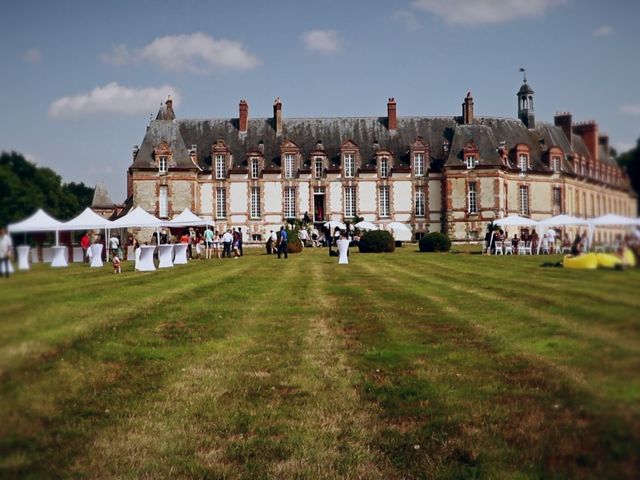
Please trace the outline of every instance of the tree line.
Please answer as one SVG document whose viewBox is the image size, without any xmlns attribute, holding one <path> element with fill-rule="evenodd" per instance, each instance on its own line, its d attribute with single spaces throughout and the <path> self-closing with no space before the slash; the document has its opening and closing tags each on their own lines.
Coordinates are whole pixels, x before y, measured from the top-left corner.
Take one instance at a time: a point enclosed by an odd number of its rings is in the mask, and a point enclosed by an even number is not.
<svg viewBox="0 0 640 480">
<path fill-rule="evenodd" d="M 22 154 L 13 151 L 0 153 L 0 226 L 22 220 L 33 213 L 39 208 L 43 208 L 54 217 L 63 220 L 71 219 L 83 211 L 92 201 L 94 188 L 87 187 L 84 183 L 63 183 L 61 176 L 48 167 L 40 167 L 25 158 Z"/>
</svg>

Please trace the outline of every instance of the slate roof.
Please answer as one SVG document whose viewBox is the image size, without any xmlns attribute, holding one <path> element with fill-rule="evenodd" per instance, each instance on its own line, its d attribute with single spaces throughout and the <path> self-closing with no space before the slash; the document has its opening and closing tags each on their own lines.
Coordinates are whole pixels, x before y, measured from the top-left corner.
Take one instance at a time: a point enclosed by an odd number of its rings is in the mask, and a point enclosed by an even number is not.
<svg viewBox="0 0 640 480">
<path fill-rule="evenodd" d="M 346 117 L 342 118 L 283 118 L 283 134 L 276 135 L 272 118 L 250 118 L 247 133 L 239 133 L 237 118 L 215 119 L 154 120 L 150 124 L 132 166 L 136 168 L 149 168 L 155 165 L 153 156 L 154 148 L 164 139 L 173 151 L 173 164 L 169 167 L 197 168 L 190 159 L 189 150 L 193 144 L 197 147 L 197 165 L 206 171 L 211 168 L 211 146 L 220 139 L 224 140 L 233 157 L 233 168 L 247 168 L 247 151 L 263 149 L 266 169 L 280 169 L 280 146 L 285 139 L 292 139 L 300 148 L 304 164 L 300 168 L 309 168 L 310 154 L 320 142 L 330 161 L 330 168 L 340 165 L 340 145 L 347 140 L 353 140 L 359 147 L 362 169 L 374 165 L 376 149 L 389 149 L 397 160 L 396 166 L 401 168 L 409 165 L 409 147 L 419 135 L 430 148 L 431 168 L 438 168 L 444 164 L 450 167 L 463 166 L 463 147 L 472 139 L 480 149 L 480 165 L 503 166 L 498 150 L 501 142 L 505 142 L 508 151 L 512 151 L 517 144 L 524 143 L 530 147 L 532 170 L 549 171 L 542 159 L 543 150 L 556 145 L 566 153 L 573 151 L 561 128 L 545 122 L 536 122 L 536 129 L 529 129 L 518 119 L 488 117 L 476 118 L 472 124 L 462 125 L 459 117 L 398 117 L 396 131 L 388 131 L 386 117 Z M 573 135 L 573 150 L 585 156 L 591 156 L 580 136 Z M 573 172 L 571 164 L 565 160 L 563 170 Z M 445 141 L 450 147 L 445 152 Z"/>
<path fill-rule="evenodd" d="M 98 182 L 94 190 L 94 193 L 91 205 L 92 207 L 101 208 L 112 208 L 115 204 L 111 199 L 108 193 L 106 185 L 102 182 Z"/>
</svg>

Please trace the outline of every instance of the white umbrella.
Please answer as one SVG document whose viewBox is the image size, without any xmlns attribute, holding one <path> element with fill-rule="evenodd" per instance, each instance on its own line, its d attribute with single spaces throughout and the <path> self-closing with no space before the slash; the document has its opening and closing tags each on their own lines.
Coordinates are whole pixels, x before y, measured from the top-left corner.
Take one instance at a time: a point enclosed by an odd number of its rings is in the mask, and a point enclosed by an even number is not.
<svg viewBox="0 0 640 480">
<path fill-rule="evenodd" d="M 386 227 L 392 230 L 395 241 L 411 241 L 412 236 L 411 229 L 406 225 L 402 223 L 398 222 L 390 222 Z"/>
<path fill-rule="evenodd" d="M 327 222 L 324 225 L 324 227 L 333 230 L 338 227 L 340 230 L 346 230 L 346 225 L 343 223 L 338 221 L 332 220 Z"/>
<path fill-rule="evenodd" d="M 378 228 L 376 225 L 370 222 L 366 221 L 360 221 L 354 225 L 354 227 L 363 230 L 377 230 Z"/>
</svg>

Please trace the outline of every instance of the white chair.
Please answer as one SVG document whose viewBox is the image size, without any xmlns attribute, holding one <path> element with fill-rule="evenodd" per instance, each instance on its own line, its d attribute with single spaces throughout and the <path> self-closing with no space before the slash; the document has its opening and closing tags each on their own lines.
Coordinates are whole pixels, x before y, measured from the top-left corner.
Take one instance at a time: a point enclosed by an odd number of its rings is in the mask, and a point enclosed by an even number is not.
<svg viewBox="0 0 640 480">
<path fill-rule="evenodd" d="M 596 245 L 594 251 L 597 253 L 603 253 L 605 252 L 605 248 L 604 245 L 598 245 L 597 247 Z"/>
<path fill-rule="evenodd" d="M 67 263 L 68 255 L 68 250 L 66 246 L 58 246 L 52 247 L 53 257 L 51 263 L 51 267 L 68 267 L 68 261 Z"/>
<path fill-rule="evenodd" d="M 30 247 L 25 245 L 21 245 L 16 248 L 18 260 L 18 270 L 30 270 L 29 261 L 29 257 Z"/>
<path fill-rule="evenodd" d="M 46 247 L 42 248 L 42 261 L 45 263 L 51 263 L 53 259 L 54 255 L 52 247 Z"/>
<path fill-rule="evenodd" d="M 136 270 L 141 271 L 155 271 L 156 269 L 154 262 L 153 255 L 156 247 L 151 245 L 144 245 L 139 247 L 137 251 L 140 252 L 136 262 Z"/>
<path fill-rule="evenodd" d="M 84 260 L 84 251 L 82 247 L 73 247 L 72 260 L 75 263 L 82 263 Z"/>
<path fill-rule="evenodd" d="M 504 254 L 503 247 L 503 242 L 501 241 L 496 241 L 495 244 L 495 255 L 500 255 Z"/>
<path fill-rule="evenodd" d="M 338 264 L 349 264 L 348 258 L 349 244 L 350 243 L 348 239 L 341 239 L 336 241 L 337 245 L 339 254 L 339 259 Z"/>
<path fill-rule="evenodd" d="M 174 266 L 172 259 L 174 246 L 170 244 L 163 244 L 158 246 L 158 251 L 159 263 L 158 268 L 169 268 Z"/>
<path fill-rule="evenodd" d="M 504 244 L 504 254 L 507 255 L 513 255 L 513 246 L 511 241 L 505 241 Z"/>
<path fill-rule="evenodd" d="M 187 252 L 188 244 L 183 243 L 179 243 L 174 245 L 174 249 L 175 255 L 173 261 L 174 265 L 182 265 L 188 263 L 186 252 Z"/>
<path fill-rule="evenodd" d="M 531 255 L 532 255 L 532 241 L 526 241 L 524 245 L 524 254 Z"/>
<path fill-rule="evenodd" d="M 518 243 L 517 254 L 520 255 L 525 255 L 526 253 L 526 246 L 524 241 L 522 240 L 521 239 Z"/>
<path fill-rule="evenodd" d="M 102 256 L 103 244 L 92 244 L 90 248 L 91 252 L 91 260 L 90 267 L 100 268 L 103 267 Z"/>
<path fill-rule="evenodd" d="M 31 262 L 32 264 L 39 263 L 39 254 L 38 249 L 37 247 L 30 251 Z"/>
<path fill-rule="evenodd" d="M 550 251 L 549 244 L 543 242 L 541 245 L 541 250 L 542 254 L 546 254 L 546 255 L 550 254 Z"/>
</svg>

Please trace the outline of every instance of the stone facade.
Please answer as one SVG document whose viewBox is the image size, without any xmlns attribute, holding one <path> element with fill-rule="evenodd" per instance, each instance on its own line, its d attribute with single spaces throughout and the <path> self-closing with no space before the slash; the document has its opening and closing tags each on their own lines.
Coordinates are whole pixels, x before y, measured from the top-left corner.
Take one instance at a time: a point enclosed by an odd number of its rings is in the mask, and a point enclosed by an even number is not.
<svg viewBox="0 0 640 480">
<path fill-rule="evenodd" d="M 247 241 L 260 241 L 291 217 L 301 218 L 306 212 L 318 224 L 331 220 L 350 220 L 356 215 L 383 227 L 393 221 L 409 224 L 416 237 L 430 231 L 444 231 L 457 241 L 474 241 L 482 237 L 488 221 L 515 213 L 539 219 L 561 213 L 590 217 L 608 213 L 635 216 L 636 194 L 631 190 L 628 178 L 611 157 L 606 135 L 599 135 L 595 121 L 573 125 L 570 113 L 557 114 L 553 124 L 534 120 L 533 91 L 526 83 L 518 91 L 518 119 L 474 117 L 472 94 L 466 95 L 460 117 L 398 117 L 396 99 L 388 99 L 387 117 L 359 118 L 285 119 L 280 98 L 275 101 L 273 118 L 251 120 L 247 100 L 240 101 L 238 118 L 203 120 L 176 120 L 170 98 L 149 126 L 140 147 L 135 147 L 133 161 L 128 173 L 128 193 L 134 206 L 139 205 L 157 216 L 169 218 L 188 208 L 203 217 L 214 220 L 220 229 L 240 226 L 248 235 Z M 603 238 L 616 231 L 601 231 Z"/>
</svg>

